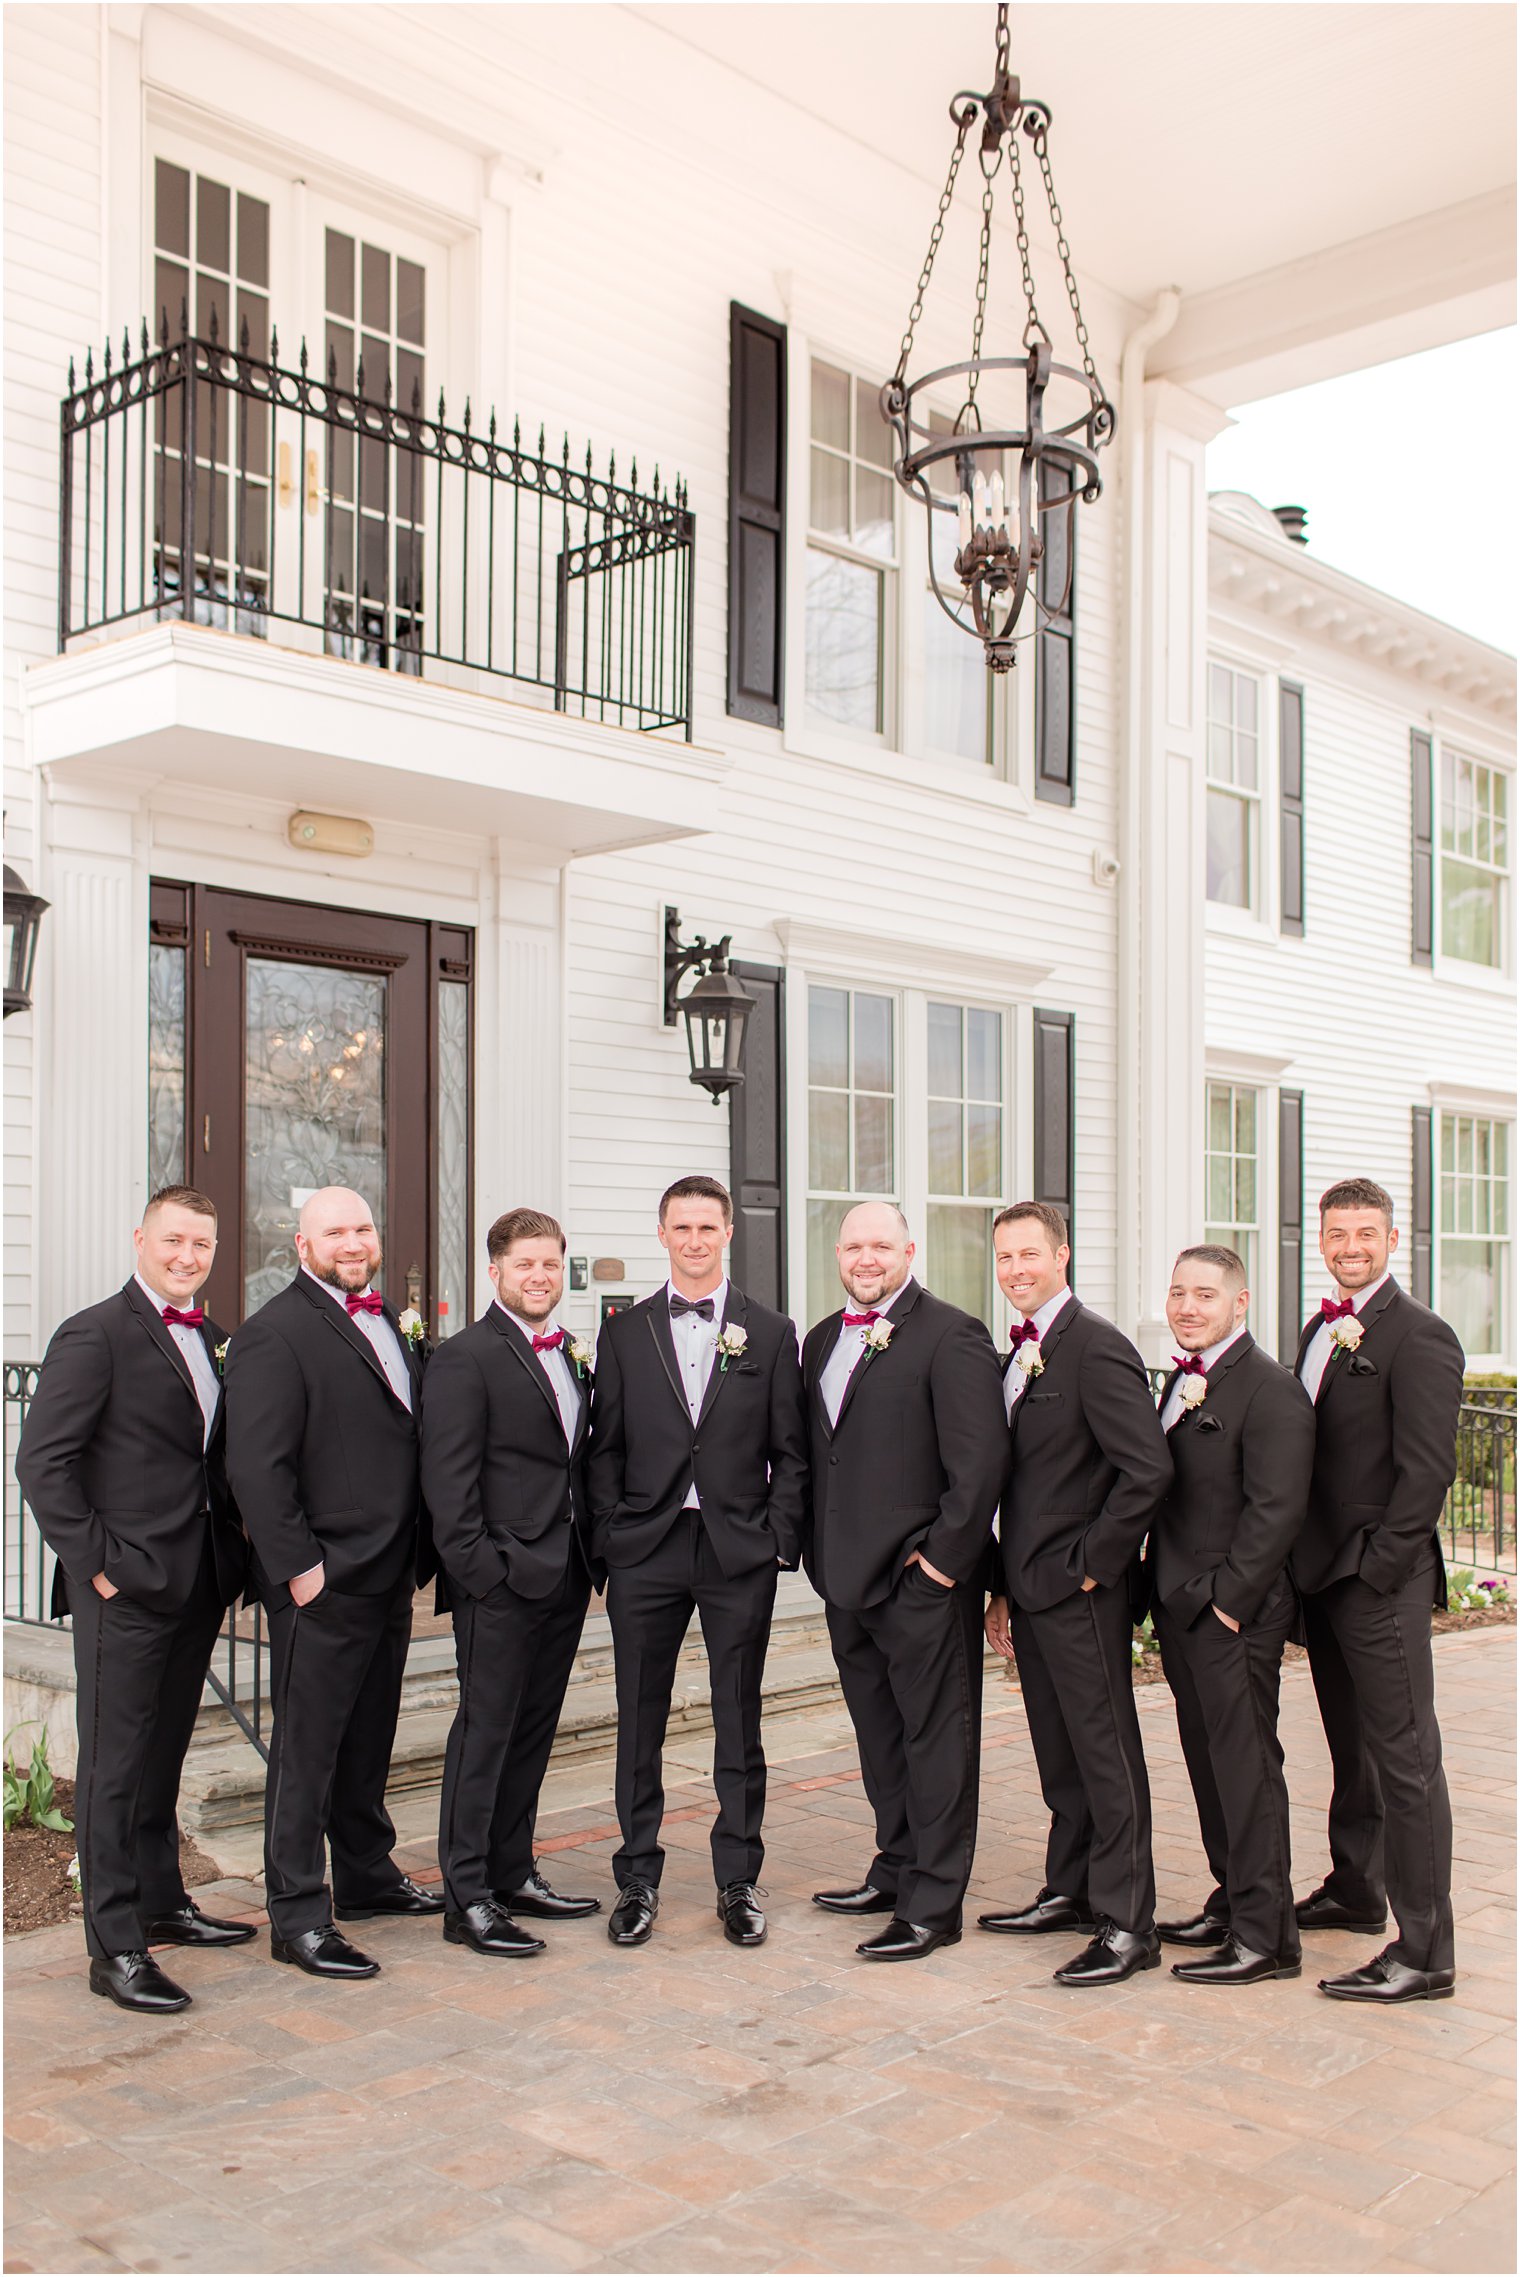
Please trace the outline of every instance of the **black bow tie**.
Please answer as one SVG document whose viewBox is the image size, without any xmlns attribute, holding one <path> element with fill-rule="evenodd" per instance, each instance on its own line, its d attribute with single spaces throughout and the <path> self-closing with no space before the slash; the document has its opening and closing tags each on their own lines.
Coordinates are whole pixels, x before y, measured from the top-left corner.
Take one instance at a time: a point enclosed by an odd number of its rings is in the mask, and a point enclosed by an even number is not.
<svg viewBox="0 0 1520 2277">
<path fill-rule="evenodd" d="M 695 1300 L 688 1300 L 673 1292 L 670 1297 L 669 1308 L 672 1319 L 676 1319 L 692 1313 L 709 1322 L 715 1318 L 714 1299 L 710 1296 Z"/>
</svg>

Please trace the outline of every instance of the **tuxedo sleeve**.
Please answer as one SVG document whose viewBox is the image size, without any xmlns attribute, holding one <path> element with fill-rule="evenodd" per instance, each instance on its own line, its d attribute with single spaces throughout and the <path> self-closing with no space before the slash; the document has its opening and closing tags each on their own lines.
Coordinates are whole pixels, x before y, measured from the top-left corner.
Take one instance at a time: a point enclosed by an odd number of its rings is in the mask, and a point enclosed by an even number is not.
<svg viewBox="0 0 1520 2277">
<path fill-rule="evenodd" d="M 266 1580 L 278 1586 L 324 1562 L 324 1547 L 311 1527 L 299 1492 L 299 1458 L 306 1425 L 307 1397 L 302 1371 L 288 1343 L 254 1316 L 232 1339 L 225 1362 L 227 1470 L 249 1539 Z"/>
<path fill-rule="evenodd" d="M 1251 1399 L 1243 1423 L 1241 1444 L 1243 1505 L 1228 1554 L 1212 1575 L 1212 1604 L 1244 1626 L 1254 1619 L 1283 1566 L 1306 1517 L 1314 1461 L 1315 1422 L 1313 1405 L 1303 1387 L 1285 1373 L 1264 1382 Z"/>
<path fill-rule="evenodd" d="M 947 1478 L 938 1514 L 917 1548 L 930 1565 L 957 1581 L 980 1585 L 985 1577 L 993 1517 L 1003 1484 L 1007 1458 L 1007 1434 L 997 1356 L 983 1324 L 968 1317 L 954 1324 L 939 1341 L 930 1364 L 929 1381 L 940 1459 Z"/>
<path fill-rule="evenodd" d="M 83 1586 L 109 1567 L 109 1536 L 83 1488 L 82 1461 L 111 1394 L 112 1364 L 108 1339 L 97 1324 L 81 1318 L 64 1322 L 51 1340 L 22 1428 L 15 1461 L 17 1481 L 44 1537 L 71 1580 Z"/>
<path fill-rule="evenodd" d="M 1173 1483 L 1173 1466 L 1149 1384 L 1139 1357 L 1117 1334 L 1091 1340 L 1081 1358 L 1080 1389 L 1083 1416 L 1109 1465 L 1118 1473 L 1107 1499 L 1084 1535 L 1083 1575 L 1112 1585 L 1123 1579 L 1146 1534 L 1156 1510 Z"/>
<path fill-rule="evenodd" d="M 779 1558 L 790 1569 L 800 1562 L 810 1487 L 810 1470 L 803 1381 L 795 1334 L 788 1323 L 783 1328 L 770 1382 L 769 1435 L 770 1476 L 767 1515 Z"/>
<path fill-rule="evenodd" d="M 597 1350 L 593 1384 L 587 1486 L 593 1529 L 593 1543 L 597 1543 L 623 1503 L 625 1474 L 625 1437 L 624 1390 L 614 1335 L 604 1328 Z"/>
<path fill-rule="evenodd" d="M 464 1345 L 445 1343 L 432 1355 L 421 1383 L 420 1473 L 423 1498 L 431 1519 L 433 1547 L 446 1572 L 479 1599 L 507 1578 L 507 1568 L 486 1527 L 481 1484 L 490 1397 L 477 1359 Z"/>
<path fill-rule="evenodd" d="M 1360 1578 L 1382 1594 L 1390 1593 L 1409 1577 L 1440 1525 L 1445 1499 L 1456 1473 L 1456 1440 L 1463 1383 L 1464 1356 L 1460 1343 L 1448 1325 L 1435 1314 L 1424 1314 L 1401 1340 L 1391 1362 L 1390 1398 L 1394 1484 L 1391 1499 L 1369 1537 L 1359 1568 Z"/>
</svg>

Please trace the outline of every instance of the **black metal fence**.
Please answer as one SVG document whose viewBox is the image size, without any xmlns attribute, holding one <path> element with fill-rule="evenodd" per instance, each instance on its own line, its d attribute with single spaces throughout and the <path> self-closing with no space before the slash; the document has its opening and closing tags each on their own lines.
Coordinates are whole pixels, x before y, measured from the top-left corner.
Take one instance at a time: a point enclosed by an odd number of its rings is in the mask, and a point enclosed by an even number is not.
<svg viewBox="0 0 1520 2277">
<path fill-rule="evenodd" d="M 87 358 L 82 388 L 72 365 L 61 411 L 59 642 L 176 618 L 281 643 L 464 686 L 507 680 L 540 692 L 555 709 L 645 731 L 691 730 L 694 523 L 683 486 L 618 484 L 614 459 L 598 475 L 589 449 L 573 464 L 567 437 L 558 458 L 489 423 L 448 425 L 442 393 L 432 416 L 415 381 L 408 404 L 366 394 L 362 360 L 349 386 L 310 371 L 304 341 L 295 371 L 250 351 L 247 325 L 236 349 L 218 340 L 214 310 L 208 339 L 142 332 L 137 356 L 124 336 L 120 360 Z"/>
</svg>

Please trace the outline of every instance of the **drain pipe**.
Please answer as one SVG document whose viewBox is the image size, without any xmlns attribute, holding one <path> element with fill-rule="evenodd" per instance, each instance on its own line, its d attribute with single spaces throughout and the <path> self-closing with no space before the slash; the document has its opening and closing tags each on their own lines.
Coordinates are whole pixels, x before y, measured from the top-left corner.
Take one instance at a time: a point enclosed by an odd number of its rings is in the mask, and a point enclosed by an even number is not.
<svg viewBox="0 0 1520 2277">
<path fill-rule="evenodd" d="M 1122 352 L 1120 406 L 1122 532 L 1121 558 L 1120 819 L 1119 934 L 1117 964 L 1117 1318 L 1125 1333 L 1134 1336 L 1139 1328 L 1143 1298 L 1140 1258 L 1142 1129 L 1141 1065 L 1145 1046 L 1139 996 L 1142 897 L 1148 886 L 1141 876 L 1141 770 L 1145 692 L 1144 607 L 1146 536 L 1144 506 L 1145 462 L 1144 387 L 1147 352 L 1175 326 L 1183 296 L 1171 285 L 1160 292 L 1149 314 L 1127 338 Z"/>
</svg>

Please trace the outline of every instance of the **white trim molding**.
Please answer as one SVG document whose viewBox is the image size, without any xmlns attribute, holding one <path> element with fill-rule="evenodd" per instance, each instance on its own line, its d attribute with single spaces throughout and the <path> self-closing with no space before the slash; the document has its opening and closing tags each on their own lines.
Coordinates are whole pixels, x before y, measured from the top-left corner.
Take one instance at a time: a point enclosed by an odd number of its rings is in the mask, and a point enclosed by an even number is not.
<svg viewBox="0 0 1520 2277">
<path fill-rule="evenodd" d="M 782 917 L 774 922 L 786 959 L 810 973 L 838 973 L 858 982 L 871 981 L 893 988 L 909 988 L 1015 1001 L 1031 999 L 1054 970 L 1053 964 L 1011 959 L 947 945 L 943 939 L 874 933 L 851 925 Z"/>
<path fill-rule="evenodd" d="M 1292 1055 L 1268 1054 L 1220 1046 L 1205 1045 L 1206 1075 L 1211 1079 L 1261 1087 L 1276 1084 L 1292 1064 Z"/>
<path fill-rule="evenodd" d="M 1440 1112 L 1461 1113 L 1501 1120 L 1515 1120 L 1517 1110 L 1517 1093 L 1463 1083 L 1431 1080 L 1428 1085 L 1428 1093 L 1432 1108 Z"/>
</svg>

